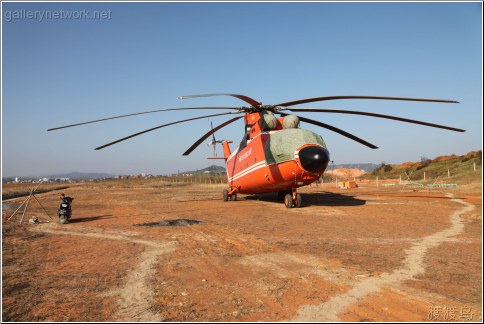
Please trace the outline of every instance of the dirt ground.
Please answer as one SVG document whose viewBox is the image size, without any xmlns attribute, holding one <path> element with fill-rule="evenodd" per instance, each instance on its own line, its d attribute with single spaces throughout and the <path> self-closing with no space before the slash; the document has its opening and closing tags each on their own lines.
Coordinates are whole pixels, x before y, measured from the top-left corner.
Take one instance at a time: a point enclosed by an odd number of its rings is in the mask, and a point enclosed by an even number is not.
<svg viewBox="0 0 484 324">
<path fill-rule="evenodd" d="M 301 188 L 303 207 L 298 209 L 287 209 L 274 195 L 238 196 L 238 201 L 222 202 L 221 185 L 161 183 L 157 185 L 118 186 L 99 183 L 81 185 L 64 190 L 65 194 L 74 197 L 72 222 L 64 225 L 49 220 L 36 201 L 32 202 L 22 224 L 18 215 L 6 221 L 24 198 L 2 202 L 2 321 L 344 321 L 482 321 L 482 193 L 449 189 L 426 189 L 406 187 L 385 188 L 362 184 L 360 188 L 344 190 L 329 184 Z M 51 216 L 55 217 L 60 190 L 36 195 Z M 30 225 L 31 216 L 38 216 L 42 222 Z M 139 226 L 148 223 L 179 226 Z"/>
</svg>

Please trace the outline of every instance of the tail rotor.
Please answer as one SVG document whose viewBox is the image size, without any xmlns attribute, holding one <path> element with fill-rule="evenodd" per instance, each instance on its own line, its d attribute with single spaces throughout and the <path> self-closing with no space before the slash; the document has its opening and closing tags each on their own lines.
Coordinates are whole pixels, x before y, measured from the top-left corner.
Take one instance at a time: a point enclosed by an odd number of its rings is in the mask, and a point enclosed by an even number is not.
<svg viewBox="0 0 484 324">
<path fill-rule="evenodd" d="M 212 133 L 212 138 L 207 144 L 207 146 L 213 146 L 213 157 L 217 157 L 217 153 L 216 146 L 217 143 L 221 143 L 223 141 L 217 141 L 214 135 L 214 133 Z M 211 120 L 211 129 L 213 132 L 213 124 Z"/>
</svg>

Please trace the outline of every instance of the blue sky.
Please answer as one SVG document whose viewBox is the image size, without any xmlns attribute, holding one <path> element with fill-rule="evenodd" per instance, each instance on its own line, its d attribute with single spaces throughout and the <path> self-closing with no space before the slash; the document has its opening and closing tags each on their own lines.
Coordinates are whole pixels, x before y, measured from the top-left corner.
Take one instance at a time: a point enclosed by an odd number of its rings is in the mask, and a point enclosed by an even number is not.
<svg viewBox="0 0 484 324">
<path fill-rule="evenodd" d="M 173 121 L 212 113 L 191 111 L 156 113 L 51 132 L 47 128 L 115 115 L 162 108 L 205 106 L 240 106 L 245 104 L 232 97 L 220 97 L 177 100 L 180 95 L 220 92 L 245 94 L 266 104 L 276 103 L 302 98 L 331 95 L 375 95 L 454 99 L 462 103 L 451 104 L 357 100 L 331 101 L 301 106 L 356 110 L 393 115 L 467 129 L 466 134 L 362 116 L 307 113 L 303 115 L 343 129 L 379 146 L 379 150 L 372 150 L 339 135 L 311 125 L 301 125 L 323 136 L 335 163 L 398 163 L 451 154 L 462 154 L 482 148 L 482 5 L 478 3 L 42 3 L 2 3 L 2 166 L 3 176 L 41 175 L 73 171 L 123 174 L 143 172 L 163 174 L 205 167 L 213 163 L 204 158 L 211 156 L 212 149 L 203 144 L 186 158 L 181 154 L 210 127 L 210 121 L 217 125 L 231 117 L 219 117 L 182 124 L 155 131 L 99 151 L 93 151 L 95 147 L 136 132 Z M 22 9 L 36 11 L 109 11 L 110 19 L 39 19 L 20 17 Z M 216 133 L 218 139 L 232 139 L 237 144 L 242 137 L 243 125 L 237 122 Z"/>
</svg>

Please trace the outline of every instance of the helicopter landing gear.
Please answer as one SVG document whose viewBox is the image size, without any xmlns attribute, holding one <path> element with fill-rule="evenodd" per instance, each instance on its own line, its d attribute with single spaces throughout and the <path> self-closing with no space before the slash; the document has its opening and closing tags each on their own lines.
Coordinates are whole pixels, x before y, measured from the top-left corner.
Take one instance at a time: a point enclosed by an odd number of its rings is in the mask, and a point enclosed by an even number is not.
<svg viewBox="0 0 484 324">
<path fill-rule="evenodd" d="M 292 207 L 300 208 L 302 203 L 302 199 L 301 195 L 297 193 L 295 189 L 292 191 L 292 195 L 291 193 L 286 194 L 284 197 L 284 203 L 287 209 L 288 208 L 294 208 Z"/>
<path fill-rule="evenodd" d="M 233 189 L 229 191 L 226 189 L 224 189 L 223 192 L 223 201 L 236 201 L 237 199 L 236 189 Z"/>
<path fill-rule="evenodd" d="M 301 194 L 296 194 L 296 199 L 295 206 L 296 208 L 300 208 L 302 203 L 302 199 Z"/>
<path fill-rule="evenodd" d="M 293 198 L 292 200 L 292 195 L 290 194 L 286 194 L 284 198 L 284 203 L 287 209 L 288 208 L 292 208 L 294 205 Z"/>
</svg>

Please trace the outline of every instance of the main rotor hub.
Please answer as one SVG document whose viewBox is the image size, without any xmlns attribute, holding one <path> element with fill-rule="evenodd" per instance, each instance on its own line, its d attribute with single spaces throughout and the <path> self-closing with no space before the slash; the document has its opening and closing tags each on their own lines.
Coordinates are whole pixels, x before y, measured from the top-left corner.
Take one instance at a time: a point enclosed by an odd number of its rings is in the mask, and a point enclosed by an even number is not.
<svg viewBox="0 0 484 324">
<path fill-rule="evenodd" d="M 261 105 L 256 107 L 253 106 L 249 107 L 243 107 L 243 110 L 246 112 L 252 113 L 257 112 L 269 111 L 276 114 L 277 110 L 275 105 L 262 105 L 262 102 Z"/>
</svg>

